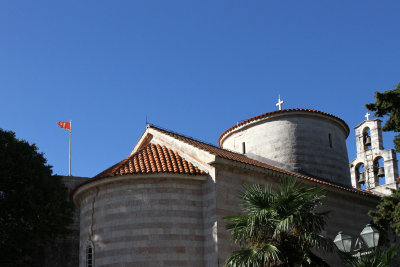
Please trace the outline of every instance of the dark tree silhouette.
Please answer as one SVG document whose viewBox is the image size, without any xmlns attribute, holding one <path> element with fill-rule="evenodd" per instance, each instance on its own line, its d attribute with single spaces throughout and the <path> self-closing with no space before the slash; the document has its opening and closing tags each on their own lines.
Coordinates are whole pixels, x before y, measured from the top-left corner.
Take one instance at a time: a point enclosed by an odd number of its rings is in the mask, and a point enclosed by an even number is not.
<svg viewBox="0 0 400 267">
<path fill-rule="evenodd" d="M 376 91 L 375 94 L 376 102 L 367 104 L 366 107 L 368 110 L 375 111 L 374 116 L 377 117 L 382 117 L 387 115 L 389 117 L 388 119 L 382 128 L 383 131 L 389 131 L 400 132 L 400 82 L 394 90 L 388 90 L 382 93 Z M 394 143 L 396 152 L 400 152 L 400 135 L 396 135 L 393 141 Z"/>
<path fill-rule="evenodd" d="M 44 246 L 55 239 L 68 233 L 67 226 L 72 222 L 73 206 L 68 200 L 66 188 L 62 182 L 60 177 L 52 175 L 51 166 L 47 165 L 47 161 L 35 145 L 16 138 L 14 132 L 0 129 L 0 266 L 39 266 Z"/>
</svg>

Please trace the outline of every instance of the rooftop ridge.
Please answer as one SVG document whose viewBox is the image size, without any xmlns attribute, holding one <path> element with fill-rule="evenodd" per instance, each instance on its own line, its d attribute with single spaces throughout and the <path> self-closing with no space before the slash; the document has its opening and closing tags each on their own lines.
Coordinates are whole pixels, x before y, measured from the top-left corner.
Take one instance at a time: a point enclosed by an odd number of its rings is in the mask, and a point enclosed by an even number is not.
<svg viewBox="0 0 400 267">
<path fill-rule="evenodd" d="M 331 117 L 338 120 L 344 124 L 348 132 L 350 132 L 350 129 L 346 122 L 342 119 L 332 114 L 316 110 L 307 109 L 301 108 L 295 108 L 291 109 L 288 109 L 278 110 L 270 112 L 265 113 L 245 120 L 232 126 L 221 134 L 218 140 L 218 143 L 221 147 L 221 139 L 227 134 L 233 130 L 239 127 L 247 124 L 253 121 L 264 118 L 268 116 L 278 114 L 292 112 L 306 112 L 315 113 Z"/>
</svg>

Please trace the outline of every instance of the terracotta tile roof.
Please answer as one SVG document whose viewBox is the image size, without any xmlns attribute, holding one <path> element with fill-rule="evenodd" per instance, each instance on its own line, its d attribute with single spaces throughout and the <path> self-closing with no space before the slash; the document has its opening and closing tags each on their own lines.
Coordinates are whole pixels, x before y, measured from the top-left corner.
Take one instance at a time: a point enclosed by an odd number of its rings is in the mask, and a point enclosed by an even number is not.
<svg viewBox="0 0 400 267">
<path fill-rule="evenodd" d="M 273 166 L 250 158 L 242 154 L 220 148 L 210 144 L 185 136 L 169 131 L 153 125 L 150 125 L 149 127 L 172 137 L 181 141 L 208 152 L 214 155 L 222 158 L 239 162 L 259 167 L 266 169 L 275 171 L 279 173 L 297 177 L 301 179 L 307 180 L 339 189 L 366 196 L 377 198 L 380 197 L 367 192 L 352 188 L 347 187 L 330 182 L 314 178 L 289 171 L 279 168 Z"/>
<path fill-rule="evenodd" d="M 243 121 L 231 127 L 227 130 L 223 132 L 220 136 L 218 140 L 218 144 L 221 146 L 220 142 L 223 136 L 228 133 L 237 128 L 244 125 L 256 120 L 264 118 L 272 115 L 285 113 L 296 112 L 308 112 L 315 113 L 331 117 L 340 121 L 344 124 L 348 132 L 350 131 L 350 130 L 346 122 L 338 117 L 334 115 L 320 111 L 316 110 L 305 109 L 299 108 L 295 108 L 297 109 L 290 109 L 278 110 L 253 117 L 249 119 Z"/>
<path fill-rule="evenodd" d="M 164 146 L 158 144 L 156 145 L 150 143 L 139 151 L 131 155 L 125 159 L 102 172 L 95 176 L 94 178 L 102 178 L 110 176 L 115 176 L 127 174 L 138 174 L 161 173 L 171 173 L 191 175 L 204 175 L 205 172 L 183 158 L 176 152 Z"/>
</svg>

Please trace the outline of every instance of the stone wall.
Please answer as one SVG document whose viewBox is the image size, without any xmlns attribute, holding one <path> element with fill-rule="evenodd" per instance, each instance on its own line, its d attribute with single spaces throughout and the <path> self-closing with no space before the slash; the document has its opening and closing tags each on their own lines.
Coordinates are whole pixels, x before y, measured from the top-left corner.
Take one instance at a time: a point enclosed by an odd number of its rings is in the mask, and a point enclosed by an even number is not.
<svg viewBox="0 0 400 267">
<path fill-rule="evenodd" d="M 95 266 L 203 266 L 205 236 L 204 235 L 203 219 L 204 205 L 203 190 L 204 180 L 193 180 L 182 178 L 178 175 L 168 174 L 170 175 L 152 175 L 144 175 L 142 179 L 130 175 L 123 177 L 123 181 L 114 182 L 109 178 L 110 183 L 98 185 L 91 183 L 89 188 L 79 194 L 77 201 L 81 206 L 80 239 L 80 266 L 85 267 L 85 245 L 90 239 L 94 246 L 94 258 Z"/>
<path fill-rule="evenodd" d="M 239 215 L 241 213 L 240 206 L 239 191 L 243 189 L 243 184 L 249 184 L 276 185 L 281 178 L 278 177 L 242 169 L 219 166 L 217 169 L 216 180 L 217 209 L 218 237 L 219 266 L 222 266 L 229 254 L 237 248 L 232 242 L 230 234 L 225 228 L 227 223 L 222 218 L 225 216 Z M 370 222 L 370 218 L 366 213 L 375 207 L 379 201 L 375 198 L 367 197 L 359 194 L 337 189 L 332 187 L 324 187 L 326 196 L 322 210 L 330 212 L 324 234 L 333 239 L 340 230 L 356 238 L 363 228 Z M 326 254 L 321 256 L 328 261 L 333 266 L 342 266 L 336 254 Z M 305 184 L 311 186 L 322 186 L 312 182 L 304 181 Z"/>
<path fill-rule="evenodd" d="M 232 241 L 223 217 L 241 214 L 239 192 L 244 184 L 276 185 L 280 179 L 276 174 L 268 174 L 250 167 L 243 168 L 231 162 L 233 165 L 216 165 L 214 169 L 210 169 L 210 175 L 202 180 L 179 179 L 179 176 L 155 178 L 151 175 L 144 175 L 143 178 L 100 184 L 78 193 L 77 202 L 81 203 L 80 242 L 80 266 L 83 267 L 85 262 L 85 246 L 88 240 L 93 240 L 95 266 L 222 266 L 229 254 L 237 248 Z M 333 239 L 341 229 L 355 238 L 370 220 L 367 214 L 368 210 L 373 209 L 377 203 L 377 199 L 330 187 L 325 187 L 326 198 L 322 209 L 331 211 L 324 234 Z M 322 255 L 333 266 L 341 266 L 337 254 Z M 52 265 L 56 266 L 77 266 L 77 248 L 70 259 L 65 259 L 65 265 Z M 305 180 L 304 183 L 313 186 L 320 186 Z"/>
</svg>

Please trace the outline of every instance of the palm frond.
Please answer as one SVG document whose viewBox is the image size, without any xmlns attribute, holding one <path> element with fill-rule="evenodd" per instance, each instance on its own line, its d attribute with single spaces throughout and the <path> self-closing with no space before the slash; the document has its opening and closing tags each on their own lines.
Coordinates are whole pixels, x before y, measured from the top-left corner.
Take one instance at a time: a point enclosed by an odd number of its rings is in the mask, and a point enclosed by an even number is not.
<svg viewBox="0 0 400 267">
<path fill-rule="evenodd" d="M 243 249 L 236 251 L 234 251 L 226 261 L 224 266 L 235 267 L 246 267 L 267 266 L 271 264 L 277 263 L 279 260 L 279 250 L 274 246 L 270 244 L 266 244 L 265 246 L 259 247 Z"/>
</svg>

